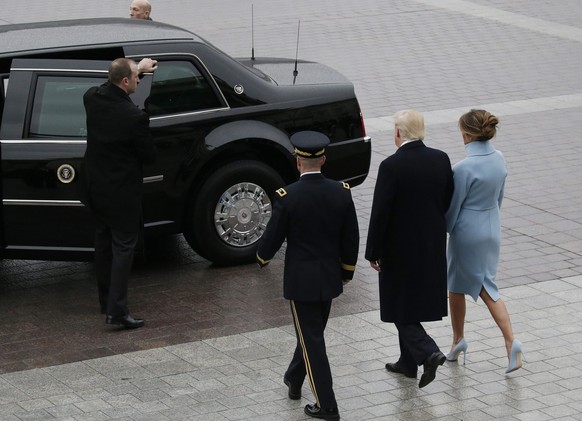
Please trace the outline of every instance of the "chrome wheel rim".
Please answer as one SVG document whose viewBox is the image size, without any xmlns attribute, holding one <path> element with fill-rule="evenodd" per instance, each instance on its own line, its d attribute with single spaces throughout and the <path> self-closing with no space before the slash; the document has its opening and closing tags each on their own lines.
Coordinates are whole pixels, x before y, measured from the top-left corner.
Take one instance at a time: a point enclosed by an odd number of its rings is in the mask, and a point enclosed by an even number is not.
<svg viewBox="0 0 582 421">
<path fill-rule="evenodd" d="M 243 247 L 248 246 L 256 242 L 260 239 L 264 232 L 272 213 L 272 205 L 269 197 L 263 188 L 253 183 L 238 183 L 230 187 L 223 193 L 219 199 L 215 209 L 214 218 L 215 227 L 218 234 L 222 241 L 232 246 L 239 247 Z"/>
</svg>

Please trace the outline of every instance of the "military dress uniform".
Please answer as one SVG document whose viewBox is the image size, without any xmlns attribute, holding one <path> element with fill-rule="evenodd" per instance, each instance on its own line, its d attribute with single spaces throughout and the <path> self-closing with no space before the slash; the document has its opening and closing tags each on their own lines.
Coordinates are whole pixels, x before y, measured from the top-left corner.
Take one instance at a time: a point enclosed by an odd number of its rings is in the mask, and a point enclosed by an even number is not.
<svg viewBox="0 0 582 421">
<path fill-rule="evenodd" d="M 290 389 L 298 390 L 298 395 L 293 399 L 299 399 L 301 386 L 307 374 L 318 408 L 335 408 L 337 417 L 327 419 L 340 419 L 332 386 L 332 378 L 324 341 L 324 331 L 331 308 L 332 300 L 343 292 L 343 280 L 352 280 L 358 256 L 359 240 L 359 231 L 356 212 L 348 184 L 328 179 L 319 172 L 303 173 L 298 181 L 278 190 L 272 216 L 258 246 L 257 261 L 261 267 L 269 263 L 284 241 L 287 240 L 284 273 L 284 297 L 289 300 L 297 337 L 297 347 L 284 379 Z M 319 132 L 300 132 L 290 137 L 297 155 L 309 158 L 323 155 L 329 139 Z"/>
</svg>

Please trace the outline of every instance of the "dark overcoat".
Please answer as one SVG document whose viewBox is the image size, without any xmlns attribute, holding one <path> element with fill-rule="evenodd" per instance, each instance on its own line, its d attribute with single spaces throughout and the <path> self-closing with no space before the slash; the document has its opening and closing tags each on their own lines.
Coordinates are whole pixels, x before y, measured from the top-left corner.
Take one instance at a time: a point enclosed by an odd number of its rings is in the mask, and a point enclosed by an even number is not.
<svg viewBox="0 0 582 421">
<path fill-rule="evenodd" d="M 143 178 L 142 164 L 153 162 L 156 155 L 154 142 L 149 130 L 149 117 L 135 105 L 125 91 L 113 84 L 108 82 L 98 87 L 92 87 L 84 95 L 84 104 L 86 111 L 88 136 L 87 145 L 80 176 L 82 201 L 96 216 L 111 228 L 128 232 L 135 232 L 141 229 L 141 213 Z"/>
<path fill-rule="evenodd" d="M 446 222 L 444 217 L 453 193 L 453 178 L 450 160 L 444 152 L 428 147 L 421 141 L 413 141 L 402 146 L 392 155 L 381 163 L 375 188 L 365 256 L 368 261 L 381 260 L 379 284 L 381 320 L 386 322 L 411 323 L 440 320 L 447 314 Z"/>
<path fill-rule="evenodd" d="M 327 301 L 339 296 L 343 291 L 342 281 L 353 277 L 359 249 L 359 231 L 357 217 L 349 186 L 344 183 L 328 179 L 319 173 L 303 175 L 298 181 L 279 190 L 271 218 L 258 246 L 257 257 L 259 264 L 263 265 L 269 262 L 286 239 L 287 245 L 285 256 L 284 281 L 284 297 L 289 300 L 306 301 Z"/>
</svg>

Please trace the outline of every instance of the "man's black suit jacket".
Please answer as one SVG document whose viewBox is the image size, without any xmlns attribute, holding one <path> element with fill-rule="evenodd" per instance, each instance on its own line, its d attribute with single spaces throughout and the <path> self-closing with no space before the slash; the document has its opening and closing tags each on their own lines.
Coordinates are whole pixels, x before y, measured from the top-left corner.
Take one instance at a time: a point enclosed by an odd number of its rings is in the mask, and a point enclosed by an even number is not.
<svg viewBox="0 0 582 421">
<path fill-rule="evenodd" d="M 149 117 L 135 105 L 124 90 L 108 82 L 98 87 L 90 88 L 84 95 L 84 105 L 86 110 L 88 135 L 87 146 L 81 171 L 82 200 L 99 219 L 113 229 L 129 232 L 140 231 L 143 179 L 142 164 L 154 162 L 156 154 L 155 147 L 149 128 Z"/>
<path fill-rule="evenodd" d="M 258 246 L 257 257 L 259 264 L 269 263 L 286 238 L 287 242 L 284 273 L 284 297 L 289 300 L 306 301 L 327 301 L 339 296 L 343 291 L 342 279 L 352 279 L 358 257 L 359 241 L 359 232 L 356 211 L 348 185 L 328 179 L 319 173 L 303 175 L 298 181 L 279 190 L 272 216 Z"/>
</svg>

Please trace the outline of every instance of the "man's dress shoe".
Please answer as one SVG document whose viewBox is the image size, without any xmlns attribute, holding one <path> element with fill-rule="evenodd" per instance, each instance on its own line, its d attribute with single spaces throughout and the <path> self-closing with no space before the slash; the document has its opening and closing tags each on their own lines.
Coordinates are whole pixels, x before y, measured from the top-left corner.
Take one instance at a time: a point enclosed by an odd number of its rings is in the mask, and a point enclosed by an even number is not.
<svg viewBox="0 0 582 421">
<path fill-rule="evenodd" d="M 395 373 L 402 374 L 406 377 L 411 378 L 416 378 L 418 373 L 405 370 L 398 362 L 394 363 L 387 363 L 385 366 L 387 371 L 389 371 Z"/>
<path fill-rule="evenodd" d="M 444 364 L 446 357 L 442 352 L 438 351 L 432 354 L 427 358 L 423 364 L 424 368 L 424 371 L 419 382 L 419 388 L 423 388 L 434 380 L 436 376 L 436 371 L 439 366 Z"/>
<path fill-rule="evenodd" d="M 337 408 L 325 409 L 320 408 L 314 404 L 306 405 L 304 410 L 305 414 L 314 418 L 329 420 L 340 420 L 340 416 Z"/>
<path fill-rule="evenodd" d="M 284 384 L 288 386 L 288 397 L 293 400 L 297 400 L 301 399 L 301 386 L 299 386 L 292 384 L 285 376 L 284 379 Z"/>
<path fill-rule="evenodd" d="M 116 325 L 120 325 L 129 328 L 133 329 L 138 328 L 144 326 L 145 322 L 143 319 L 138 319 L 134 318 L 130 315 L 120 316 L 116 317 L 107 315 L 106 320 L 106 324 Z"/>
</svg>

